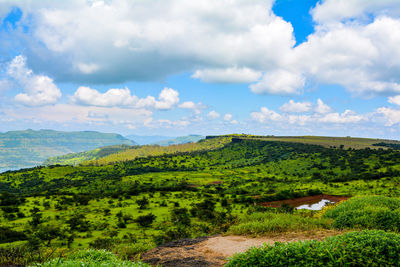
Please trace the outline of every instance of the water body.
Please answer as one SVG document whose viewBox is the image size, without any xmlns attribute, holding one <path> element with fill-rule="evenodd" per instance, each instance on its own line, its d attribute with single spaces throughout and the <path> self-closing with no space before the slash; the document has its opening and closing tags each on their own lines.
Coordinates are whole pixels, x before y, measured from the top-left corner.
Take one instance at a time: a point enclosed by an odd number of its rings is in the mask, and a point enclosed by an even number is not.
<svg viewBox="0 0 400 267">
<path fill-rule="evenodd" d="M 273 207 L 278 208 L 285 204 L 289 204 L 297 209 L 320 210 L 326 205 L 336 203 L 350 198 L 346 196 L 338 196 L 321 194 L 318 195 L 289 199 L 277 201 L 273 201 L 260 203 L 260 205 L 267 207 Z"/>
<path fill-rule="evenodd" d="M 322 200 L 316 203 L 312 204 L 304 204 L 296 207 L 296 209 L 300 209 L 315 210 L 320 210 L 325 206 L 329 204 L 333 204 L 336 203 L 327 199 L 322 199 Z"/>
</svg>

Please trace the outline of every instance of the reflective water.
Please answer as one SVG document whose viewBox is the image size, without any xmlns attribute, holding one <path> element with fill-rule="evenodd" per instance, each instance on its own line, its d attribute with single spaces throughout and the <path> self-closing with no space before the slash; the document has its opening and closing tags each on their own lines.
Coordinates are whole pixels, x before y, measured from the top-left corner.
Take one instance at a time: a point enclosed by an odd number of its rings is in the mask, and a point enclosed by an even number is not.
<svg viewBox="0 0 400 267">
<path fill-rule="evenodd" d="M 319 201 L 319 202 L 311 204 L 304 204 L 296 207 L 296 209 L 300 209 L 315 210 L 320 210 L 325 206 L 328 204 L 332 204 L 336 202 L 334 202 L 326 199 L 323 199 Z"/>
</svg>

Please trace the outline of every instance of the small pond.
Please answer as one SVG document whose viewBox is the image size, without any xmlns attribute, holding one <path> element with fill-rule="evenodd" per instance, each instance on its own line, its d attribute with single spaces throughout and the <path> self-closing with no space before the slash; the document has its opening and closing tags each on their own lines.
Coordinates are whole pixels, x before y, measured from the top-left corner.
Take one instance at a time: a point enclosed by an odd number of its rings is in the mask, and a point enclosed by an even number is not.
<svg viewBox="0 0 400 267">
<path fill-rule="evenodd" d="M 339 196 L 320 194 L 321 195 L 310 196 L 291 199 L 282 200 L 278 201 L 273 201 L 260 203 L 260 205 L 267 207 L 279 207 L 283 205 L 281 204 L 288 204 L 296 208 L 297 209 L 320 210 L 325 206 L 329 204 L 333 204 L 349 198 L 350 197 L 344 196 Z"/>
</svg>

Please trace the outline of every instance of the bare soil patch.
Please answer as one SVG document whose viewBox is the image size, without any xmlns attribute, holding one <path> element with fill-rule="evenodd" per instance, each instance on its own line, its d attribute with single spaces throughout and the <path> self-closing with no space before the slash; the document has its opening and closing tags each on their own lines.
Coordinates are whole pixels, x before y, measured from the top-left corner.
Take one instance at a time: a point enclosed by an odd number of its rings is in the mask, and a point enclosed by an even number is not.
<svg viewBox="0 0 400 267">
<path fill-rule="evenodd" d="M 183 267 L 218 266 L 222 266 L 227 262 L 227 258 L 232 256 L 236 253 L 240 253 L 245 251 L 254 246 L 260 246 L 266 243 L 271 244 L 278 242 L 289 242 L 301 240 L 312 240 L 310 239 L 320 240 L 326 237 L 341 234 L 339 231 L 330 231 L 326 230 L 317 232 L 287 233 L 274 236 L 259 237 L 233 236 L 221 236 L 201 237 L 194 239 L 183 239 L 165 244 L 151 250 L 143 254 L 141 258 L 144 262 L 151 264 L 153 266 L 161 265 L 164 267 Z"/>
</svg>

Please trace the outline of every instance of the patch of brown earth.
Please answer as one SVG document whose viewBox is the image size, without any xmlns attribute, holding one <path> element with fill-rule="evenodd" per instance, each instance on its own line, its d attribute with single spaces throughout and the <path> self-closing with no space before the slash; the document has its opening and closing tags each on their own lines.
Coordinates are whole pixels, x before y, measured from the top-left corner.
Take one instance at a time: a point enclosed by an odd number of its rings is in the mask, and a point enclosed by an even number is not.
<svg viewBox="0 0 400 267">
<path fill-rule="evenodd" d="M 272 201 L 259 203 L 259 205 L 261 205 L 267 207 L 281 207 L 283 203 L 284 204 L 288 204 L 297 207 L 301 205 L 309 204 L 313 204 L 317 203 L 322 200 L 325 199 L 335 203 L 345 200 L 349 199 L 351 197 L 345 196 L 339 196 L 320 194 L 321 195 L 310 196 L 297 198 L 282 200 L 276 201 Z"/>
<path fill-rule="evenodd" d="M 184 267 L 217 266 L 222 266 L 227 262 L 227 258 L 232 256 L 236 253 L 244 252 L 251 247 L 260 246 L 266 243 L 271 244 L 278 242 L 288 242 L 302 240 L 312 240 L 310 239 L 320 240 L 326 237 L 341 234 L 341 232 L 335 231 L 326 231 L 314 232 L 292 233 L 279 234 L 275 236 L 261 237 L 254 238 L 243 236 L 222 236 L 202 237 L 194 239 L 184 239 L 172 242 L 162 245 L 147 252 L 142 255 L 141 260 L 154 266 L 161 265 L 164 267 Z"/>
</svg>

